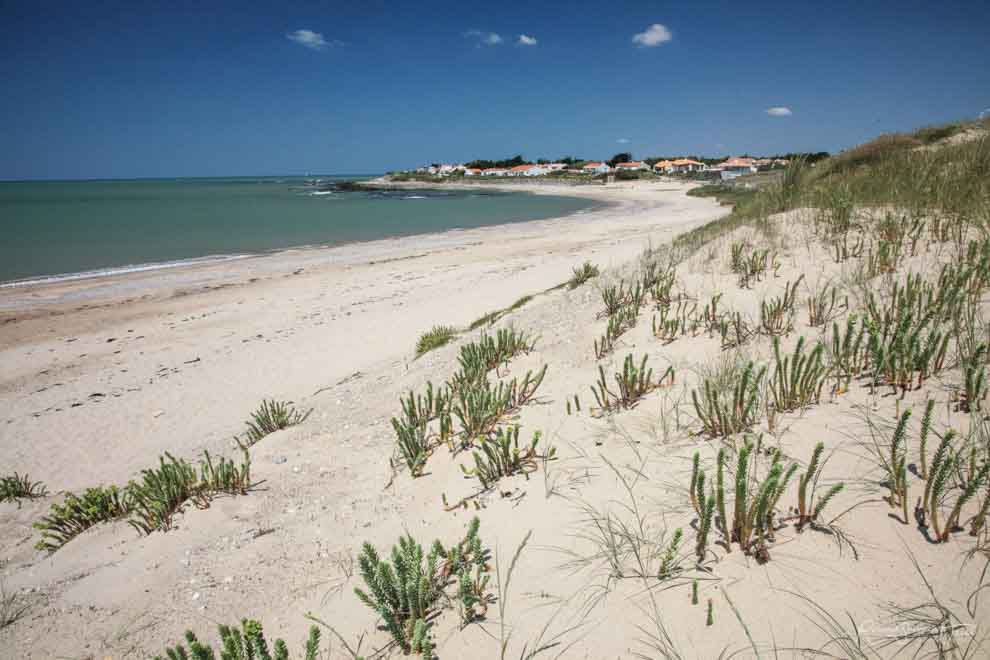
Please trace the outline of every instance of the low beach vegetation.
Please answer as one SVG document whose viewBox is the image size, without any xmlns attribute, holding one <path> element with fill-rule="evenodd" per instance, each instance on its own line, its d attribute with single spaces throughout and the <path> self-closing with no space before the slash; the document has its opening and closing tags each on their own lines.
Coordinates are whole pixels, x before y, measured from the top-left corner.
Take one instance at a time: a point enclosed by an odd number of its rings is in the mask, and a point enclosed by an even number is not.
<svg viewBox="0 0 990 660">
<path fill-rule="evenodd" d="M 450 326 L 436 325 L 428 331 L 422 334 L 417 341 L 416 348 L 416 357 L 419 357 L 430 351 L 437 349 L 447 344 L 454 339 L 457 335 L 456 329 Z"/>
<path fill-rule="evenodd" d="M 11 475 L 0 477 L 0 503 L 7 501 L 14 501 L 19 503 L 21 499 L 36 499 L 47 495 L 47 489 L 41 481 L 34 481 L 26 474 L 22 475 L 15 472 Z"/>
<path fill-rule="evenodd" d="M 254 445 L 269 434 L 300 424 L 311 414 L 312 410 L 303 413 L 297 410 L 288 401 L 277 401 L 273 399 L 263 401 L 257 410 L 251 414 L 251 418 L 246 423 L 247 427 L 246 436 L 248 445 Z"/>
</svg>

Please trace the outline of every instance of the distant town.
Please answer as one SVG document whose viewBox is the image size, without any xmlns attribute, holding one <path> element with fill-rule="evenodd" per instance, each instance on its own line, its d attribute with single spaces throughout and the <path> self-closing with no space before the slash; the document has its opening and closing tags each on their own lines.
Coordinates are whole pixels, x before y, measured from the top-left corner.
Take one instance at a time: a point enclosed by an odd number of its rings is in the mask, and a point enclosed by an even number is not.
<svg viewBox="0 0 990 660">
<path fill-rule="evenodd" d="M 593 177 L 614 176 L 618 178 L 639 178 L 643 175 L 692 175 L 699 178 L 728 180 L 752 173 L 786 168 L 793 158 L 803 158 L 812 163 L 828 156 L 826 152 L 763 157 L 738 156 L 721 159 L 700 159 L 691 157 L 669 158 L 650 158 L 635 161 L 630 154 L 618 154 L 608 161 L 574 159 L 570 157 L 551 162 L 542 159 L 535 162 L 525 162 L 521 156 L 501 161 L 479 160 L 461 164 L 435 163 L 393 174 L 400 176 L 441 177 L 527 177 L 566 176 Z"/>
</svg>

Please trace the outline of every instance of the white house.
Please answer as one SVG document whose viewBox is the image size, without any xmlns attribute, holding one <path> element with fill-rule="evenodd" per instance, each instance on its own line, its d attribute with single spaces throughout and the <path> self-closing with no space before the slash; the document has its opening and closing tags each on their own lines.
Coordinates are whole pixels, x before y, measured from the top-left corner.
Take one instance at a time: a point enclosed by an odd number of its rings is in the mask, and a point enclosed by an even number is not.
<svg viewBox="0 0 990 660">
<path fill-rule="evenodd" d="M 653 167 L 657 173 L 669 173 L 673 171 L 673 162 L 668 160 L 662 160 L 655 163 Z"/>
<path fill-rule="evenodd" d="M 495 167 L 482 170 L 482 176 L 508 176 L 508 170 L 503 168 L 493 168 Z"/>
<path fill-rule="evenodd" d="M 748 173 L 755 173 L 757 169 L 754 159 L 743 157 L 732 157 L 718 165 L 722 168 L 721 177 L 724 180 L 735 178 Z"/>
<path fill-rule="evenodd" d="M 464 176 L 478 176 L 482 175 L 483 170 L 476 168 L 464 168 Z"/>
<path fill-rule="evenodd" d="M 628 161 L 630 162 L 618 163 L 616 165 L 616 171 L 631 171 L 648 170 L 649 168 L 645 163 L 638 161 Z"/>
<path fill-rule="evenodd" d="M 603 162 L 588 162 L 582 168 L 583 173 L 598 174 L 608 173 L 610 170 L 609 166 Z"/>
<path fill-rule="evenodd" d="M 671 162 L 671 171 L 679 173 L 698 171 L 703 171 L 706 167 L 703 163 L 690 159 L 676 159 Z"/>
</svg>

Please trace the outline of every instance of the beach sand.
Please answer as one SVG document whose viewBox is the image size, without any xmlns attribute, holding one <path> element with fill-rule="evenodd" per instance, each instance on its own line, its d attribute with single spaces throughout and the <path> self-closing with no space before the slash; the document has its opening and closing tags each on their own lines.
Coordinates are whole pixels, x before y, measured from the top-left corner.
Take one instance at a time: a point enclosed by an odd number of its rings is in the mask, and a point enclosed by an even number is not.
<svg viewBox="0 0 990 660">
<path fill-rule="evenodd" d="M 446 608 L 433 624 L 440 658 L 495 658 L 506 634 L 509 658 L 542 644 L 557 643 L 546 657 L 583 658 L 663 657 L 665 629 L 685 657 L 757 657 L 775 644 L 781 657 L 802 657 L 825 641 L 807 597 L 846 622 L 845 611 L 874 640 L 892 633 L 882 605 L 924 603 L 929 596 L 912 563 L 912 556 L 953 611 L 963 612 L 981 565 L 956 561 L 971 545 L 964 534 L 947 546 L 929 544 L 876 495 L 877 476 L 865 446 L 868 419 L 889 421 L 902 407 L 923 407 L 925 392 L 912 392 L 902 401 L 856 388 L 776 419 L 764 442 L 805 463 L 818 440 L 828 444 L 824 483 L 847 482 L 829 513 L 855 508 L 830 532 L 782 529 L 765 565 L 738 550 L 713 549 L 719 560 L 693 572 L 694 516 L 687 490 L 693 453 L 700 450 L 710 476 L 718 441 L 699 435 L 689 392 L 728 355 L 707 332 L 663 342 L 652 334 L 650 310 L 620 339 L 613 353 L 598 361 L 592 347 L 605 330 L 600 286 L 632 273 L 643 250 L 727 213 L 711 200 L 687 197 L 685 185 L 665 182 L 593 187 L 511 186 L 546 193 L 584 195 L 611 203 L 600 210 L 545 221 L 278 254 L 186 269 L 1 292 L 0 465 L 45 481 L 49 497 L 0 505 L 0 541 L 6 590 L 19 593 L 29 607 L 22 619 L 0 633 L 11 658 L 147 658 L 191 628 L 202 638 L 215 639 L 215 623 L 254 617 L 296 649 L 305 636 L 310 611 L 371 657 L 389 641 L 372 612 L 355 598 L 361 544 L 368 540 L 383 553 L 406 531 L 422 542 L 456 543 L 475 514 L 502 575 L 525 538 L 507 597 L 489 607 L 486 621 L 459 629 L 456 607 Z M 533 299 L 497 322 L 533 333 L 536 350 L 514 359 L 499 375 L 510 378 L 549 365 L 536 399 L 515 416 L 525 441 L 537 430 L 558 453 L 527 477 L 511 477 L 483 496 L 460 469 L 471 457 L 437 448 L 419 479 L 391 467 L 395 436 L 389 420 L 400 413 L 399 396 L 445 382 L 457 369 L 458 348 L 481 333 L 466 331 L 450 344 L 415 359 L 416 337 L 436 324 L 461 326 L 532 293 Z M 247 496 L 218 498 L 206 510 L 188 506 L 171 531 L 142 536 L 124 522 L 96 526 L 50 556 L 31 548 L 39 536 L 30 526 L 63 491 L 131 480 L 165 452 L 192 459 L 203 450 L 235 457 L 233 438 L 265 397 L 290 400 L 310 415 L 302 424 L 267 436 L 250 449 L 255 488 Z M 803 275 L 799 298 L 850 275 L 808 237 L 796 211 L 773 218 L 770 245 L 779 257 L 776 273 L 742 289 L 728 266 L 732 241 L 768 241 L 745 228 L 705 246 L 678 267 L 677 284 L 699 308 L 722 292 L 721 306 L 758 319 L 760 303 Z M 627 354 L 647 354 L 656 376 L 672 364 L 677 382 L 653 391 L 630 409 L 603 416 L 592 411 L 599 364 L 610 378 Z M 653 573 L 676 528 L 684 530 L 679 578 L 660 582 Z M 557 287 L 586 259 L 602 267 L 601 277 L 573 290 Z M 783 349 L 822 330 L 809 327 L 802 302 Z M 737 356 L 765 362 L 772 353 L 769 337 L 758 337 Z M 940 404 L 935 425 L 959 424 L 958 415 Z M 927 253 L 910 264 L 931 271 L 943 256 Z M 690 604 L 690 579 L 698 579 L 700 604 Z M 796 476 L 780 508 L 793 507 Z M 330 657 L 350 657 L 333 639 Z M 472 504 L 449 512 L 446 506 L 464 498 Z M 582 411 L 565 409 L 579 394 Z M 715 622 L 706 626 L 709 599 Z"/>
</svg>

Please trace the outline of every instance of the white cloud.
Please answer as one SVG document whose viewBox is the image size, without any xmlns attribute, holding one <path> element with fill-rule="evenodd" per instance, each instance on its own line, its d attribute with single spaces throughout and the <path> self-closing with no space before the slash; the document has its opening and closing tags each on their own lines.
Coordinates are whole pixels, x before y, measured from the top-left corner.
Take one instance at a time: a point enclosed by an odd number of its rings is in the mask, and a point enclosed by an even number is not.
<svg viewBox="0 0 990 660">
<path fill-rule="evenodd" d="M 663 25 L 658 23 L 650 25 L 644 32 L 635 34 L 631 40 L 642 47 L 655 47 L 672 40 L 673 36 L 669 29 Z"/>
<path fill-rule="evenodd" d="M 287 38 L 296 43 L 314 50 L 321 50 L 331 45 L 336 45 L 337 42 L 330 42 L 326 41 L 321 33 L 306 29 L 302 29 L 286 34 Z"/>
<path fill-rule="evenodd" d="M 465 37 L 477 40 L 478 45 L 494 46 L 502 43 L 503 39 L 499 34 L 492 32 L 485 32 L 474 29 L 464 33 Z"/>
<path fill-rule="evenodd" d="M 791 108 L 784 106 L 778 106 L 769 108 L 765 111 L 767 115 L 775 117 L 785 117 L 793 115 Z"/>
<path fill-rule="evenodd" d="M 620 144 L 626 144 L 630 143 L 630 139 L 628 138 L 619 138 L 615 141 Z"/>
<path fill-rule="evenodd" d="M 525 34 L 519 34 L 517 43 L 520 45 L 531 46 L 535 46 L 538 42 L 536 38 Z"/>
</svg>

